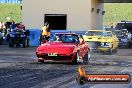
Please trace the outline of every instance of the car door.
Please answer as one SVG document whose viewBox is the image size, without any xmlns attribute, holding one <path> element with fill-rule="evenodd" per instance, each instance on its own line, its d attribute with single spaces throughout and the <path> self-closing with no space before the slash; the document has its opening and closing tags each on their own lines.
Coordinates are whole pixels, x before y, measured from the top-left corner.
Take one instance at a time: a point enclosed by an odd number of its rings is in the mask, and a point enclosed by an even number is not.
<svg viewBox="0 0 132 88">
<path fill-rule="evenodd" d="M 88 42 L 87 44 L 83 38 L 82 36 L 81 38 L 83 42 L 82 47 L 83 58 L 84 56 L 85 58 L 86 53 L 90 52 L 88 50 L 89 46 L 88 48 Z"/>
</svg>

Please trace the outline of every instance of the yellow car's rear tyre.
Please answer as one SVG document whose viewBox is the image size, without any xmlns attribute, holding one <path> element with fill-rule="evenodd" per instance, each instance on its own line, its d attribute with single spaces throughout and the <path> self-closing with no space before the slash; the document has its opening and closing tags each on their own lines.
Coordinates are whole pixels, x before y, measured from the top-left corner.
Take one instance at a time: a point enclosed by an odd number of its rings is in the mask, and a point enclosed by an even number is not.
<svg viewBox="0 0 132 88">
<path fill-rule="evenodd" d="M 115 55 L 118 51 L 118 48 L 116 47 L 114 50 Z"/>
<path fill-rule="evenodd" d="M 113 51 L 111 47 L 107 52 L 108 55 L 112 55 L 113 53 Z"/>
</svg>

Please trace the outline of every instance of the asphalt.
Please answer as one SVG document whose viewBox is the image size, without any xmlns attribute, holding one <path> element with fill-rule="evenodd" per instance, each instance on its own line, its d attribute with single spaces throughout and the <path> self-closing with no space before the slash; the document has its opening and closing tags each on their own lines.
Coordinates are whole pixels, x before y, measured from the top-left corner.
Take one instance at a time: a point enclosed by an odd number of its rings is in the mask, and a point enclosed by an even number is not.
<svg viewBox="0 0 132 88">
<path fill-rule="evenodd" d="M 37 62 L 37 58 L 35 54 L 35 51 L 37 47 L 21 48 L 22 47 L 16 48 L 10 48 L 6 45 L 0 45 L 0 88 L 132 88 L 132 84 L 131 83 L 127 84 L 90 84 L 88 83 L 84 85 L 78 85 L 76 81 L 76 76 L 77 68 L 82 64 L 74 65 L 67 63 L 57 63 L 49 62 L 42 64 L 41 64 Z M 94 55 L 92 52 L 90 63 L 89 65 L 82 65 L 88 73 L 101 74 L 107 73 L 108 74 L 128 74 L 132 75 L 132 49 L 119 49 L 117 54 L 111 55 L 102 55 L 94 53 Z"/>
</svg>

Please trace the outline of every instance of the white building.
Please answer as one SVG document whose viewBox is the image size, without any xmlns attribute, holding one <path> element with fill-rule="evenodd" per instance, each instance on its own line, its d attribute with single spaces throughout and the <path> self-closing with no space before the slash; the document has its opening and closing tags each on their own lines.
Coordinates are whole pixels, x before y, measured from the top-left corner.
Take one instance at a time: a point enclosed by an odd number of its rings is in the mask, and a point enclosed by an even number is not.
<svg viewBox="0 0 132 88">
<path fill-rule="evenodd" d="M 49 22 L 51 30 L 52 29 L 59 29 L 76 30 L 81 30 L 81 31 L 85 30 L 85 31 L 89 29 L 103 29 L 103 14 L 102 16 L 103 8 L 103 3 L 100 3 L 100 0 L 23 0 L 22 3 L 22 20 L 27 29 L 40 29 L 44 24 L 44 22 Z"/>
</svg>

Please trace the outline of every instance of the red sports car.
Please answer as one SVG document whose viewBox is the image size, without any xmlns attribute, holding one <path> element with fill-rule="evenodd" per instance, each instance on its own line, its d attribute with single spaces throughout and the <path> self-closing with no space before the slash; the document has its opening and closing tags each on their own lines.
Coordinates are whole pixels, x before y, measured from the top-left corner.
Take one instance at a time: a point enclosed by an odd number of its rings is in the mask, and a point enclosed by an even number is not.
<svg viewBox="0 0 132 88">
<path fill-rule="evenodd" d="M 38 60 L 39 62 L 43 62 L 47 60 L 51 61 L 60 62 L 71 62 L 75 64 L 77 64 L 77 62 L 82 61 L 80 62 L 88 63 L 88 62 L 90 58 L 90 48 L 89 48 L 87 43 L 85 43 L 83 37 L 80 35 L 72 33 L 56 33 L 55 35 L 50 38 L 49 42 L 43 44 L 38 47 L 36 51 L 36 56 L 37 54 Z"/>
</svg>

